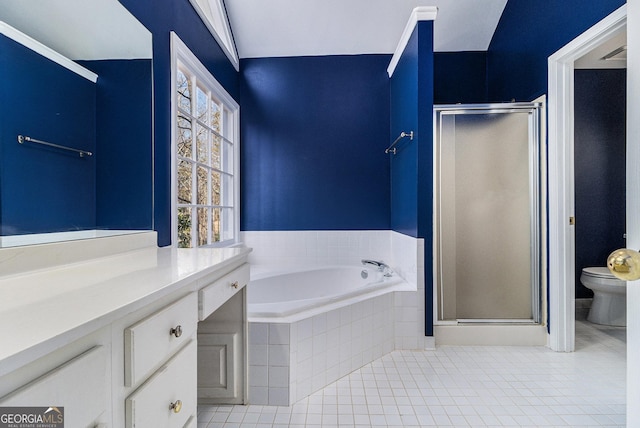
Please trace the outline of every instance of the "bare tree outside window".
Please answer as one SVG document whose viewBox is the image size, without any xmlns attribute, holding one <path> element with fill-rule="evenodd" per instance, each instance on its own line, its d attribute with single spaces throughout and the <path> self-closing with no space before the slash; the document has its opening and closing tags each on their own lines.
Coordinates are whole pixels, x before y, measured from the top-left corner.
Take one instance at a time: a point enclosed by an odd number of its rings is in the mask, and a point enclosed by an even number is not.
<svg viewBox="0 0 640 428">
<path fill-rule="evenodd" d="M 190 248 L 216 244 L 233 238 L 234 182 L 233 141 L 228 138 L 229 134 L 225 128 L 225 115 L 231 114 L 228 108 L 214 96 L 211 90 L 183 65 L 179 65 L 177 72 L 176 87 L 177 92 L 176 135 L 176 177 L 178 248 Z"/>
</svg>

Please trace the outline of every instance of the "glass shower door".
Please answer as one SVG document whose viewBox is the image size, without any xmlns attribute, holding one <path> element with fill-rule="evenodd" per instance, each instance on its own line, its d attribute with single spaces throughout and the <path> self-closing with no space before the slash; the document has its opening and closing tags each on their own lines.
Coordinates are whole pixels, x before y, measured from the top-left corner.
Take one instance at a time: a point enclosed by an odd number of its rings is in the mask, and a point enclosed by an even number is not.
<svg viewBox="0 0 640 428">
<path fill-rule="evenodd" d="M 435 107 L 436 131 L 436 267 L 439 321 L 474 322 L 539 322 L 540 313 L 539 248 L 539 106 L 534 104 Z"/>
</svg>

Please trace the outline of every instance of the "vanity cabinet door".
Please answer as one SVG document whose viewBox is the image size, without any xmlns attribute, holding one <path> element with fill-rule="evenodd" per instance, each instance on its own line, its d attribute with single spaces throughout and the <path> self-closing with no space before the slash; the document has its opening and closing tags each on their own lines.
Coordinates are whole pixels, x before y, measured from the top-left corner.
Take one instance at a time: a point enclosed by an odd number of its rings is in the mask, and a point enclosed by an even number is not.
<svg viewBox="0 0 640 428">
<path fill-rule="evenodd" d="M 149 375 L 188 341 L 192 339 L 197 330 L 197 293 L 193 293 L 125 329 L 125 387 L 135 386 Z"/>
<path fill-rule="evenodd" d="M 197 378 L 195 361 L 197 357 L 197 348 L 195 339 L 191 341 L 156 372 L 132 394 L 126 400 L 126 428 L 164 427 L 171 428 L 181 428 L 188 425 L 189 421 L 197 411 Z"/>
<path fill-rule="evenodd" d="M 206 319 L 200 322 L 198 328 L 198 399 L 200 404 L 244 404 L 246 399 L 247 357 L 246 287 L 238 292 Z"/>
<path fill-rule="evenodd" d="M 0 399 L 0 407 L 64 407 L 64 426 L 81 428 L 98 426 L 111 420 L 109 399 L 111 378 L 109 361 L 110 355 L 108 349 L 103 346 L 96 346 L 31 382 L 14 392 Z"/>
</svg>

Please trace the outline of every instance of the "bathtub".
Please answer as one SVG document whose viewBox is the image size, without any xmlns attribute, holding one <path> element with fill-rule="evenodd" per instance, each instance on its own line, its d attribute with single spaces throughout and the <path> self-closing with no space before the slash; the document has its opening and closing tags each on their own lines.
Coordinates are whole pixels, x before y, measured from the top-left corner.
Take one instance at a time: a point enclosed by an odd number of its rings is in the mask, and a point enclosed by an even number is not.
<svg viewBox="0 0 640 428">
<path fill-rule="evenodd" d="M 248 293 L 248 321 L 269 322 L 294 322 L 321 313 L 394 291 L 408 291 L 412 289 L 406 281 L 395 273 L 391 277 L 386 277 L 374 268 L 362 266 L 330 266 L 320 267 L 278 269 L 252 266 L 250 286 Z"/>
<path fill-rule="evenodd" d="M 250 283 L 247 288 L 249 332 L 249 403 L 263 405 L 290 405 L 395 349 L 395 305 L 397 292 L 415 292 L 416 288 L 397 275 L 385 277 L 374 268 L 361 266 L 335 266 L 287 269 L 252 266 Z"/>
</svg>

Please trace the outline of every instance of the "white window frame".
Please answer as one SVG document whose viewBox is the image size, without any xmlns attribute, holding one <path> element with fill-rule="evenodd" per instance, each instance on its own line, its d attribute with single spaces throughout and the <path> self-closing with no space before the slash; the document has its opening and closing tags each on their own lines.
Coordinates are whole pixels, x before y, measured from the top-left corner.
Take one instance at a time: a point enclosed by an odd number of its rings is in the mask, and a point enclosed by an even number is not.
<svg viewBox="0 0 640 428">
<path fill-rule="evenodd" d="M 221 247 L 239 244 L 240 217 L 240 106 L 233 98 L 196 57 L 175 33 L 171 31 L 171 225 L 172 247 L 178 247 L 178 222 L 177 214 L 178 210 L 177 195 L 177 122 L 176 118 L 178 112 L 176 83 L 179 62 L 196 76 L 197 80 L 204 84 L 211 92 L 213 96 L 221 102 L 229 112 L 229 128 L 226 138 L 233 143 L 233 239 L 210 244 L 205 247 Z M 193 248 L 199 248 L 195 240 Z M 197 226 L 192 222 L 192 228 Z M 195 150 L 195 142 L 192 149 Z"/>
</svg>

